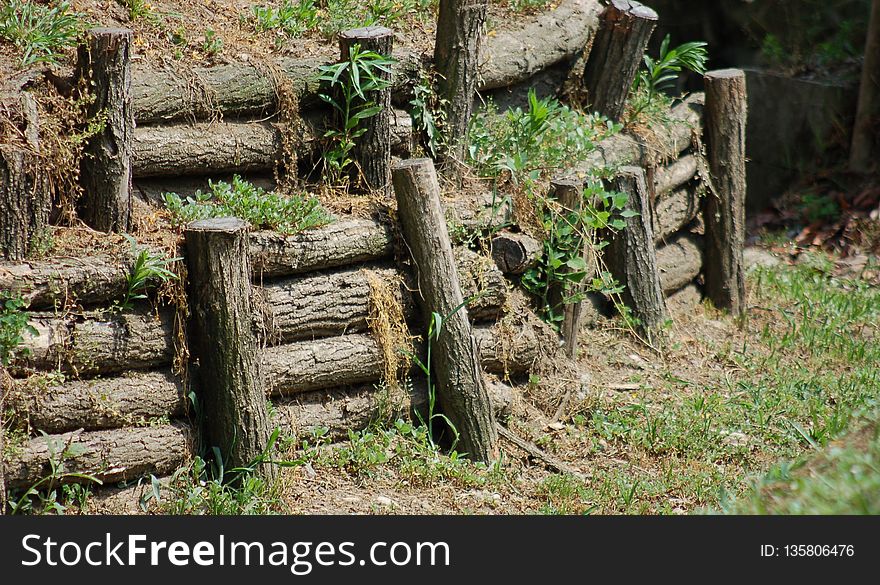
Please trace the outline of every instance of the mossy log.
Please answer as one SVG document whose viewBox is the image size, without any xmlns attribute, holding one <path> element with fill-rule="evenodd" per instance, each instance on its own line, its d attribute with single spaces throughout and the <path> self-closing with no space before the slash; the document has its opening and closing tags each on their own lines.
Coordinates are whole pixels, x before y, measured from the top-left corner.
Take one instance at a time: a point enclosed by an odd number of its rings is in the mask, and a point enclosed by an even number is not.
<svg viewBox="0 0 880 585">
<path fill-rule="evenodd" d="M 181 423 L 163 425 L 94 431 L 80 431 L 34 438 L 5 461 L 7 489 L 26 489 L 52 474 L 50 462 L 64 460 L 64 472 L 90 475 L 106 484 L 137 479 L 150 474 L 160 476 L 169 474 L 190 460 L 193 455 L 192 434 L 189 427 Z M 86 479 L 70 476 L 57 479 L 56 483 L 91 483 Z"/>
</svg>

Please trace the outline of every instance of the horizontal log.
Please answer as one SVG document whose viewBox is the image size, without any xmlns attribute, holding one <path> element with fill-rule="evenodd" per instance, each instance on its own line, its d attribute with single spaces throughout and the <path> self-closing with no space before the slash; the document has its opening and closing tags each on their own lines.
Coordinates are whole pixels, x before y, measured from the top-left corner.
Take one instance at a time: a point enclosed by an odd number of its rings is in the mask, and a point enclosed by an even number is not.
<svg viewBox="0 0 880 585">
<path fill-rule="evenodd" d="M 20 453 L 10 457 L 5 466 L 8 487 L 15 489 L 29 488 L 53 473 L 49 461 L 64 462 L 64 472 L 89 474 L 107 484 L 136 479 L 149 474 L 160 475 L 169 474 L 187 462 L 193 455 L 191 431 L 185 424 L 175 424 L 143 427 L 93 431 L 80 431 L 56 435 L 48 435 L 31 439 Z M 86 479 L 68 477 L 59 479 L 54 483 L 89 483 Z"/>
<path fill-rule="evenodd" d="M 26 335 L 23 347 L 30 351 L 28 355 L 19 355 L 9 367 L 13 375 L 20 377 L 36 371 L 59 371 L 85 377 L 124 371 L 168 366 L 173 359 L 174 315 L 166 310 L 156 314 L 144 309 L 122 312 L 93 312 L 64 316 L 42 313 L 30 313 L 30 321 L 38 335 Z M 264 286 L 262 307 L 272 342 L 312 338 L 366 330 L 370 304 L 370 288 L 365 274 L 358 268 L 337 272 L 326 272 L 285 279 Z M 456 261 L 462 277 L 462 287 L 466 295 L 476 297 L 469 307 L 469 315 L 474 319 L 495 319 L 503 313 L 508 297 L 508 284 L 491 260 L 463 248 L 457 248 Z M 410 317 L 414 311 L 410 289 L 401 282 L 399 297 Z M 396 270 L 385 269 L 380 272 L 385 278 L 395 278 Z"/>
<path fill-rule="evenodd" d="M 658 267 L 660 274 L 661 284 L 664 294 L 669 295 L 691 283 L 701 272 L 703 265 L 703 256 L 702 237 L 695 234 L 681 233 L 665 245 L 658 247 L 656 254 Z"/>
<path fill-rule="evenodd" d="M 269 122 L 200 122 L 193 124 L 182 124 L 140 127 L 135 130 L 133 141 L 132 169 L 135 178 L 261 171 L 271 170 L 282 160 L 283 146 L 281 131 Z M 302 134 L 295 137 L 298 157 L 306 159 L 320 154 L 323 121 L 320 117 L 325 115 L 322 110 L 315 114 L 315 120 L 307 120 L 301 127 Z M 408 156 L 412 146 L 412 121 L 408 113 L 396 110 L 391 118 L 392 149 L 397 155 Z"/>
<path fill-rule="evenodd" d="M 14 415 L 14 419 L 28 424 L 32 429 L 49 433 L 61 433 L 78 429 L 95 430 L 141 425 L 162 417 L 182 417 L 185 412 L 185 390 L 181 381 L 168 370 L 151 372 L 131 372 L 118 377 L 61 382 L 51 377 L 38 375 L 22 380 L 17 380 L 13 392 L 7 396 Z"/>
<path fill-rule="evenodd" d="M 373 268 L 367 267 L 331 272 L 324 272 L 275 281 L 262 287 L 270 339 L 287 342 L 301 339 L 325 337 L 367 331 L 370 311 L 371 288 L 366 272 L 371 269 L 381 278 L 391 283 L 397 298 L 404 308 L 405 317 L 411 318 L 415 311 L 411 290 L 414 288 L 409 278 L 403 279 L 398 271 L 392 268 Z M 508 285 L 503 276 L 489 259 L 468 250 L 460 248 L 455 251 L 464 297 L 475 297 L 468 307 L 469 317 L 474 320 L 490 320 L 501 316 L 508 299 Z"/>
<path fill-rule="evenodd" d="M 660 196 L 656 202 L 653 217 L 653 227 L 654 241 L 658 243 L 665 241 L 695 219 L 700 211 L 700 192 L 697 185 L 691 184 Z"/>
<path fill-rule="evenodd" d="M 169 311 L 161 311 L 157 314 L 145 309 L 122 312 L 89 312 L 77 315 L 59 316 L 37 313 L 31 314 L 30 324 L 37 332 L 36 336 L 26 333 L 22 346 L 30 352 L 15 358 L 9 368 L 13 376 L 22 376 L 37 371 L 59 371 L 85 377 L 137 369 L 145 369 L 170 365 L 173 355 L 173 331 L 174 315 Z"/>
<path fill-rule="evenodd" d="M 393 411 L 388 403 L 389 396 L 373 386 L 360 386 L 355 388 L 314 391 L 276 400 L 274 407 L 276 416 L 273 422 L 302 440 L 322 430 L 324 437 L 332 441 L 345 440 L 349 433 L 369 428 L 371 424 L 382 421 L 388 417 L 405 417 L 410 413 Z M 516 392 L 513 388 L 498 382 L 487 382 L 487 390 L 497 420 L 510 416 Z M 427 390 L 424 383 L 415 383 L 404 407 L 412 413 L 425 410 L 427 403 Z"/>
<path fill-rule="evenodd" d="M 693 309 L 702 301 L 703 297 L 701 290 L 697 284 L 691 282 L 679 290 L 669 295 L 666 300 L 667 306 L 672 313 L 684 313 L 693 314 Z"/>
<path fill-rule="evenodd" d="M 643 166 L 667 159 L 675 159 L 685 150 L 691 146 L 693 133 L 701 134 L 704 93 L 693 93 L 669 111 L 669 123 L 651 126 L 654 133 L 649 145 L 644 140 L 626 133 L 616 134 L 598 143 L 595 149 L 582 160 L 558 176 L 559 180 L 587 177 L 601 169 L 612 168 L 630 165 Z"/>
<path fill-rule="evenodd" d="M 268 231 L 251 232 L 250 249 L 252 267 L 258 278 L 288 275 L 390 258 L 394 252 L 391 230 L 382 223 L 367 219 L 348 219 L 334 222 L 323 227 L 290 236 Z"/>
<path fill-rule="evenodd" d="M 24 263 L 0 262 L 0 289 L 22 297 L 31 309 L 65 306 L 69 301 L 78 302 L 103 303 L 115 298 L 121 298 L 125 288 L 125 283 L 130 258 L 116 259 L 100 255 L 77 258 L 60 258 L 42 261 L 29 261 Z"/>
<path fill-rule="evenodd" d="M 378 382 L 383 373 L 382 353 L 377 343 L 371 336 L 363 334 L 353 334 L 310 341 L 302 341 L 268 348 L 263 351 L 263 367 L 267 382 L 273 396 L 281 396 L 322 389 Z M 522 327 L 507 327 L 503 325 L 473 327 L 473 333 L 480 355 L 482 367 L 489 372 L 503 374 L 522 374 L 528 371 L 541 354 L 541 349 L 547 347 L 547 339 L 540 330 L 529 323 Z"/>
<path fill-rule="evenodd" d="M 207 119 L 223 115 L 230 117 L 274 112 L 277 102 L 276 75 L 281 77 L 301 107 L 310 107 L 318 103 L 319 84 L 317 80 L 320 66 L 336 61 L 337 55 L 323 57 L 279 59 L 275 64 L 277 72 L 259 63 L 240 63 L 194 69 L 186 75 L 167 68 L 157 69 L 146 65 L 134 64 L 132 74 L 132 103 L 135 119 L 139 125 L 177 119 Z M 556 9 L 530 17 L 518 17 L 511 25 L 488 36 L 483 45 L 483 62 L 480 68 L 481 90 L 508 86 L 521 81 L 559 62 L 575 58 L 585 47 L 595 27 L 601 6 L 594 0 L 564 0 Z M 408 87 L 418 79 L 418 73 L 427 57 L 413 51 L 395 50 L 393 55 L 397 62 L 394 67 L 393 92 L 395 102 L 404 105 L 410 98 Z"/>
<path fill-rule="evenodd" d="M 536 264 L 543 252 L 543 247 L 541 243 L 526 234 L 503 231 L 492 237 L 492 256 L 496 264 L 504 274 L 521 274 Z"/>
<path fill-rule="evenodd" d="M 667 165 L 656 168 L 654 172 L 654 193 L 655 197 L 659 197 L 682 186 L 690 181 L 697 173 L 697 160 L 694 154 L 687 154 Z"/>
</svg>

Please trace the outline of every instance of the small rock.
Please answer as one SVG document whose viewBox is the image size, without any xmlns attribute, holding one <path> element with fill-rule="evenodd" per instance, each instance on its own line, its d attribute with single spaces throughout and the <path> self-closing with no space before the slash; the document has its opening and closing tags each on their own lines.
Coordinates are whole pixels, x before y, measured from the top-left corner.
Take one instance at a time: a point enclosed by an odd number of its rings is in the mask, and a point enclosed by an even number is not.
<svg viewBox="0 0 880 585">
<path fill-rule="evenodd" d="M 381 506 L 391 507 L 395 505 L 394 501 L 390 498 L 386 496 L 381 495 L 376 497 L 376 503 Z"/>
</svg>

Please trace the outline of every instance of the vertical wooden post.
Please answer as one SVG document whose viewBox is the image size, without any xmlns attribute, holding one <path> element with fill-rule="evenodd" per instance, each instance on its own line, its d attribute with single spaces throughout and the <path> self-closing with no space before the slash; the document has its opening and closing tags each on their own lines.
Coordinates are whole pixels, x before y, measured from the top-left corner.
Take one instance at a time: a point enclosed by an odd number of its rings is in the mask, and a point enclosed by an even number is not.
<svg viewBox="0 0 880 585">
<path fill-rule="evenodd" d="M 445 158 L 463 162 L 466 154 L 466 137 L 473 108 L 474 99 L 478 85 L 480 51 L 483 40 L 483 32 L 489 0 L 440 0 L 434 55 L 434 61 L 439 77 L 439 93 L 447 102 L 446 109 Z"/>
<path fill-rule="evenodd" d="M 192 222 L 185 230 L 186 256 L 189 279 L 189 300 L 193 316 L 193 356 L 198 357 L 201 393 L 207 439 L 222 452 L 226 469 L 248 465 L 264 451 L 270 434 L 266 395 L 252 322 L 251 269 L 248 253 L 248 224 L 237 218 L 220 218 Z M 275 472 L 271 465 L 263 465 L 259 471 L 270 478 Z"/>
<path fill-rule="evenodd" d="M 622 167 L 614 181 L 614 189 L 629 194 L 629 208 L 638 214 L 625 219 L 625 228 L 615 234 L 606 250 L 605 256 L 608 269 L 617 281 L 625 287 L 622 296 L 625 303 L 640 322 L 641 331 L 653 342 L 666 320 L 666 308 L 657 265 L 650 206 L 645 171 L 639 167 Z"/>
<path fill-rule="evenodd" d="M 880 0 L 873 0 L 868 27 L 857 110 L 853 132 L 849 161 L 851 170 L 862 173 L 866 173 L 880 166 L 877 159 L 880 158 Z"/>
<path fill-rule="evenodd" d="M 583 78 L 592 110 L 616 121 L 622 116 L 627 97 L 640 65 L 649 40 L 658 20 L 658 15 L 654 10 L 635 1 L 623 0 L 612 0 L 600 16 L 599 27 L 589 54 Z"/>
<path fill-rule="evenodd" d="M 566 302 L 566 299 L 581 292 L 583 288 L 581 285 L 567 285 L 557 282 L 552 285 L 548 295 L 548 303 L 554 312 L 562 311 L 563 315 L 560 331 L 565 344 L 565 351 L 569 358 L 576 358 L 577 338 L 579 332 L 582 309 L 582 302 Z M 552 195 L 559 203 L 563 209 L 563 214 L 569 211 L 580 214 L 583 206 L 583 182 L 575 179 L 556 179 L 551 182 L 551 189 Z M 585 263 L 588 259 L 585 241 L 583 256 Z"/>
<path fill-rule="evenodd" d="M 21 91 L 20 98 L 21 127 L 24 144 L 11 143 L 0 145 L 0 256 L 9 260 L 23 260 L 28 255 L 34 236 L 48 228 L 52 201 L 52 195 L 39 153 L 39 124 L 37 103 L 30 93 Z"/>
<path fill-rule="evenodd" d="M 743 248 L 745 237 L 746 159 L 745 153 L 747 105 L 746 80 L 744 72 L 735 68 L 709 72 L 704 77 L 706 93 L 705 114 L 706 143 L 710 170 L 715 191 L 703 198 L 703 213 L 705 224 L 705 274 L 707 295 L 717 308 L 728 310 L 736 316 L 745 311 L 745 282 L 743 262 Z"/>
<path fill-rule="evenodd" d="M 397 163 L 391 170 L 403 235 L 413 258 L 420 292 L 416 297 L 427 320 L 436 312 L 444 318 L 443 324 L 432 350 L 432 370 L 436 376 L 439 403 L 459 434 L 464 451 L 477 461 L 490 462 L 498 457 L 497 434 L 492 410 L 480 367 L 479 356 L 463 300 L 459 279 L 440 199 L 440 190 L 434 166 L 430 159 L 412 159 Z"/>
<path fill-rule="evenodd" d="M 356 163 L 359 169 L 363 187 L 372 190 L 378 190 L 390 196 L 391 182 L 391 90 L 390 85 L 387 89 L 374 92 L 366 97 L 381 108 L 378 114 L 361 122 L 366 126 L 366 132 L 358 139 L 354 152 Z M 393 49 L 393 31 L 380 25 L 343 31 L 339 36 L 341 58 L 344 62 L 350 58 L 350 50 L 355 45 L 359 45 L 362 50 L 375 52 L 386 57 L 391 57 Z M 390 81 L 391 73 L 379 72 L 382 78 Z"/>
<path fill-rule="evenodd" d="M 131 185 L 132 175 L 131 165 L 134 122 L 132 105 L 130 54 L 133 33 L 130 29 L 96 28 L 88 31 L 88 37 L 78 50 L 78 62 L 79 74 L 86 83 L 94 98 L 88 109 L 89 117 L 103 121 L 103 129 L 86 143 L 81 168 L 81 179 L 84 191 L 79 203 L 79 215 L 89 225 L 97 230 L 123 232 L 131 229 L 132 193 Z"/>
</svg>

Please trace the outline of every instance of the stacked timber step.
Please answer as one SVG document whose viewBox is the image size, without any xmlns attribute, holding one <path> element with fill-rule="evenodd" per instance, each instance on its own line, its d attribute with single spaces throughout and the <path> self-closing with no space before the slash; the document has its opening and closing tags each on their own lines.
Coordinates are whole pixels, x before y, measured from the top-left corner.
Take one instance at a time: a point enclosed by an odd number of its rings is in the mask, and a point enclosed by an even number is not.
<svg viewBox="0 0 880 585">
<path fill-rule="evenodd" d="M 175 312 L 143 306 L 122 311 L 108 309 L 125 287 L 125 264 L 98 257 L 90 259 L 0 267 L 0 284 L 31 300 L 30 320 L 37 333 L 26 339 L 27 354 L 20 354 L 8 367 L 16 382 L 8 404 L 31 429 L 48 435 L 33 437 L 7 465 L 7 483 L 13 489 L 30 486 L 49 472 L 48 456 L 72 442 L 84 446 L 65 464 L 68 471 L 87 472 L 107 482 L 131 479 L 147 474 L 166 475 L 187 461 L 193 454 L 193 437 L 186 421 L 188 393 L 197 390 L 197 370 L 189 387 L 171 372 L 175 351 Z M 369 422 L 380 404 L 375 388 L 385 370 L 383 348 L 369 330 L 372 277 L 388 284 L 408 321 L 416 318 L 411 282 L 393 266 L 393 237 L 388 227 L 376 220 L 347 218 L 292 237 L 260 231 L 250 234 L 250 249 L 260 313 L 254 317 L 266 343 L 260 357 L 272 399 L 277 403 L 278 424 L 303 432 L 323 426 L 336 438 Z M 501 334 L 507 323 L 499 323 L 510 304 L 509 284 L 492 260 L 460 247 L 455 253 L 465 295 L 479 297 L 469 308 L 484 370 L 502 375 L 526 373 L 547 340 L 547 331 L 538 320 L 519 319 L 515 336 Z M 75 299 L 79 305 L 92 308 L 68 314 L 50 308 Z M 424 401 L 424 389 L 416 385 L 412 399 L 415 407 Z"/>
</svg>

